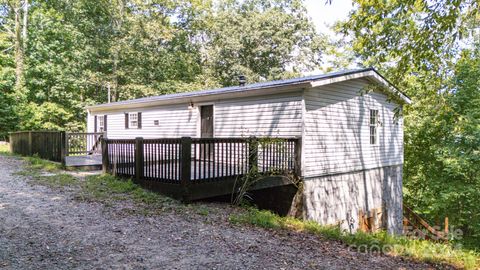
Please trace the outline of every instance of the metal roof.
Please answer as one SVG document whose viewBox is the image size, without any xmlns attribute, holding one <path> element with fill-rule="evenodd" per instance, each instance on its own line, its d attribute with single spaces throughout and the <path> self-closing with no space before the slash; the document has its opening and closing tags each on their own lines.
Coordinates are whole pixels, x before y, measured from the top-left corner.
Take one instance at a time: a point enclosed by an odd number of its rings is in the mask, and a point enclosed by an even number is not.
<svg viewBox="0 0 480 270">
<path fill-rule="evenodd" d="M 242 86 L 235 86 L 213 89 L 178 93 L 147 97 L 123 101 L 94 105 L 86 108 L 90 109 L 114 107 L 117 105 L 124 105 L 157 101 L 189 98 L 213 95 L 241 92 L 245 92 L 253 90 L 259 90 L 265 88 L 269 88 L 285 86 L 293 86 L 299 84 L 303 84 L 311 82 L 353 74 L 370 71 L 374 71 L 376 73 L 386 81 L 389 82 L 373 68 L 365 68 L 359 69 L 347 70 L 322 74 L 289 79 L 255 83 Z M 397 90 L 401 94 L 408 98 L 405 94 Z M 394 86 L 389 83 L 392 88 Z"/>
</svg>

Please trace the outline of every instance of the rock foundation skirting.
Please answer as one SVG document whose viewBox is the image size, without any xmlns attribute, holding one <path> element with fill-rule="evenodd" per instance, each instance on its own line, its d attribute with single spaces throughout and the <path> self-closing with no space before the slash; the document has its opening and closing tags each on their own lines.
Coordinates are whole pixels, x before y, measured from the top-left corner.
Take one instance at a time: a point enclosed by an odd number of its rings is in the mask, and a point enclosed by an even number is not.
<svg viewBox="0 0 480 270">
<path fill-rule="evenodd" d="M 322 224 L 328 225 L 333 224 L 340 224 L 341 228 L 347 230 L 354 232 L 363 226 L 367 217 L 381 213 L 381 225 L 390 233 L 401 234 L 402 230 L 402 205 L 403 201 L 402 192 L 402 165 L 397 165 L 354 172 L 316 177 L 305 179 L 304 184 L 304 193 L 303 214 L 305 219 L 314 220 Z"/>
</svg>

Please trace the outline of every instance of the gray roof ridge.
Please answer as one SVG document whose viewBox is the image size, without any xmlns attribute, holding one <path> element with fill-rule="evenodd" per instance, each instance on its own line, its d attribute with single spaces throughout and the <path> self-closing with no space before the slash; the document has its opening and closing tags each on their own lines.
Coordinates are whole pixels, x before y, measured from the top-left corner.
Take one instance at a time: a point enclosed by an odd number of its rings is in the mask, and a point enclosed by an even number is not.
<svg viewBox="0 0 480 270">
<path fill-rule="evenodd" d="M 242 86 L 233 86 L 218 88 L 193 91 L 153 96 L 134 99 L 94 105 L 87 107 L 90 108 L 105 107 L 110 106 L 130 104 L 149 102 L 151 101 L 168 100 L 180 98 L 185 98 L 211 95 L 252 90 L 258 90 L 264 88 L 269 88 L 279 86 L 285 86 L 306 83 L 323 79 L 327 79 L 341 76 L 370 71 L 374 71 L 390 84 L 394 86 L 372 67 L 367 67 L 369 68 L 349 69 L 340 71 L 321 74 L 311 75 L 294 78 L 279 80 L 260 82 L 249 84 Z M 404 95 L 401 91 L 397 90 Z"/>
</svg>

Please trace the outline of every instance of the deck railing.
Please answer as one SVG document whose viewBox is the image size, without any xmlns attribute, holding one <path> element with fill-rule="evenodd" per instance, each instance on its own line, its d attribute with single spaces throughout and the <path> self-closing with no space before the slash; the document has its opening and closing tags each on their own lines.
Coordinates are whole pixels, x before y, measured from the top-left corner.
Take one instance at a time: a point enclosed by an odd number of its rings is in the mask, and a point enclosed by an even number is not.
<svg viewBox="0 0 480 270">
<path fill-rule="evenodd" d="M 244 175 L 253 168 L 260 173 L 271 174 L 294 173 L 300 175 L 300 138 L 290 138 L 275 139 L 267 138 L 196 138 L 184 137 L 182 138 L 152 139 L 137 138 L 133 139 L 102 139 L 102 147 L 103 167 L 105 172 L 146 182 L 150 184 L 159 183 L 178 185 L 184 188 L 194 185 L 235 179 Z"/>
<path fill-rule="evenodd" d="M 66 155 L 69 156 L 84 155 L 101 154 L 101 140 L 104 136 L 104 133 L 66 133 Z"/>
<path fill-rule="evenodd" d="M 404 227 L 404 234 L 413 236 L 418 238 L 437 241 L 446 241 L 448 240 L 447 236 L 448 232 L 448 225 L 446 225 L 445 231 L 442 231 L 430 226 L 428 222 L 426 221 L 405 204 L 403 205 Z"/>
</svg>

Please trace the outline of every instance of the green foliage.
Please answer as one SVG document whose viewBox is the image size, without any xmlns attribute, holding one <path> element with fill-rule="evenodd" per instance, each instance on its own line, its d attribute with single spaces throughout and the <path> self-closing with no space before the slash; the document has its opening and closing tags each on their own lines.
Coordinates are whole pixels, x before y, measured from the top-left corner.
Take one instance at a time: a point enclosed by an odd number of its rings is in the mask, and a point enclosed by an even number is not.
<svg viewBox="0 0 480 270">
<path fill-rule="evenodd" d="M 395 84 L 412 98 L 413 104 L 406 107 L 403 113 L 405 122 L 405 144 L 404 187 L 405 201 L 434 224 L 440 224 L 447 215 L 453 228 L 462 230 L 464 234 L 462 243 L 473 248 L 480 248 L 480 201 L 479 154 L 480 138 L 478 116 L 480 112 L 478 70 L 479 61 L 478 45 L 474 42 L 478 35 L 475 30 L 479 22 L 479 1 L 385 1 L 381 2 L 359 0 L 355 2 L 357 8 L 351 12 L 348 20 L 338 26 L 341 32 L 349 35 L 352 41 L 351 45 L 361 65 L 374 66 L 385 74 Z"/>
<path fill-rule="evenodd" d="M 11 155 L 11 154 L 10 150 L 9 145 L 5 144 L 0 144 L 0 155 Z"/>
<path fill-rule="evenodd" d="M 480 83 L 478 79 L 480 75 L 480 58 L 479 49 L 472 51 L 464 51 L 454 70 L 454 74 L 448 86 L 449 91 L 442 94 L 443 101 L 441 108 L 417 129 L 411 131 L 411 143 L 408 147 L 412 154 L 409 156 L 405 185 L 408 190 L 406 198 L 410 203 L 419 207 L 433 220 L 439 220 L 445 216 L 449 217 L 451 223 L 464 232 L 464 243 L 478 247 L 480 240 L 480 172 L 480 112 Z"/>
<path fill-rule="evenodd" d="M 3 51 L 0 55 L 0 140 L 5 140 L 8 135 L 8 132 L 14 130 L 18 119 L 17 115 L 15 113 L 15 100 L 12 92 L 15 82 L 14 66 L 11 43 L 8 34 L 0 32 L 0 51 Z"/>
<path fill-rule="evenodd" d="M 314 28 L 301 1 L 295 0 L 284 1 L 274 0 L 265 1 L 249 0 L 247 1 L 222 1 L 210 12 L 206 14 L 206 31 L 209 38 L 205 45 L 206 49 L 205 62 L 208 74 L 214 78 L 218 79 L 222 85 L 237 85 L 237 75 L 246 75 L 249 81 L 254 81 L 277 79 L 298 76 L 300 72 L 309 71 L 319 66 L 321 53 L 325 45 L 324 39 L 316 33 Z M 294 67 L 290 71 L 288 67 Z"/>
<path fill-rule="evenodd" d="M 68 111 L 56 103 L 46 102 L 39 105 L 32 103 L 27 104 L 19 114 L 23 121 L 20 126 L 22 130 L 66 130 L 64 129 L 73 130 L 82 130 L 77 126 L 84 126 L 84 124 L 78 124 L 74 123 L 74 119 L 73 114 Z"/>
<path fill-rule="evenodd" d="M 324 226 L 312 221 L 305 221 L 296 219 L 289 217 L 281 217 L 269 211 L 261 210 L 254 208 L 248 208 L 245 212 L 230 216 L 230 222 L 234 224 L 248 224 L 264 228 L 273 229 L 284 229 L 310 233 L 318 235 L 329 239 L 342 241 L 350 247 L 363 252 L 382 252 L 389 255 L 409 257 L 418 260 L 435 263 L 444 263 L 467 269 L 477 269 L 480 265 L 480 255 L 472 251 L 464 250 L 448 244 L 438 243 L 422 240 L 409 239 L 399 236 L 393 236 L 383 232 L 373 234 L 369 234 L 360 232 L 353 234 L 341 231 L 339 227 L 333 226 Z"/>
<path fill-rule="evenodd" d="M 188 0 L 178 1 L 157 0 L 148 2 L 136 0 L 118 1 L 65 0 L 37 1 L 29 1 L 27 38 L 21 38 L 25 43 L 25 89 L 15 92 L 15 66 L 13 45 L 15 41 L 13 8 L 0 0 L 1 21 L 0 48 L 5 55 L 0 56 L 0 128 L 0 138 L 7 131 L 22 129 L 45 129 L 80 130 L 85 128 L 85 105 L 107 102 L 107 88 L 111 89 L 113 101 L 169 93 L 182 92 L 234 84 L 239 73 L 248 75 L 251 82 L 265 79 L 289 77 L 301 71 L 314 68 L 319 62 L 322 44 L 310 21 L 305 15 L 305 9 L 299 0 L 244 1 L 236 0 L 227 2 L 193 1 Z M 301 69 L 289 71 L 290 65 Z"/>
</svg>

